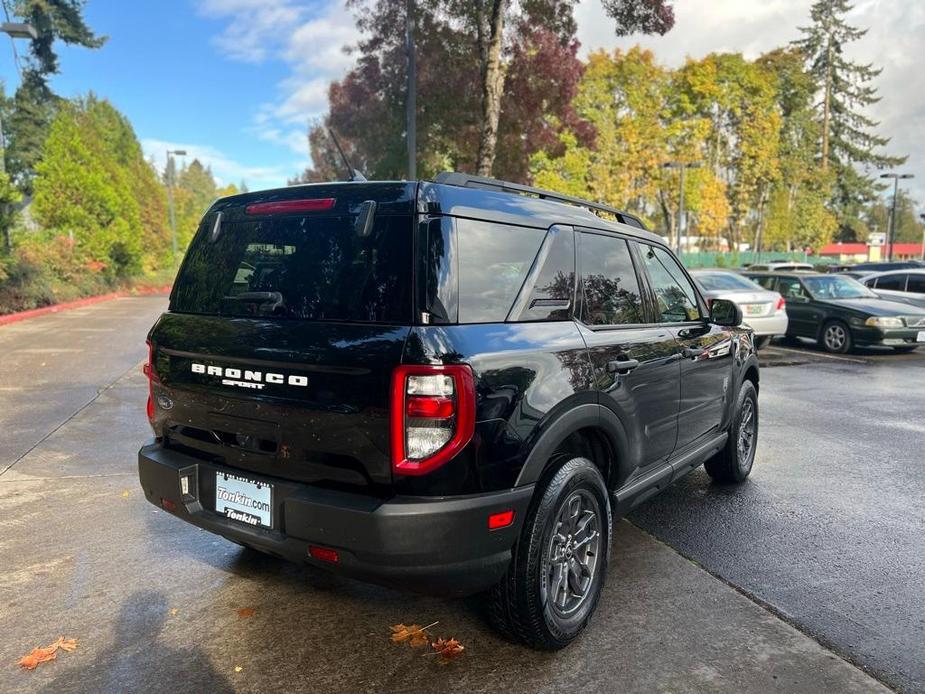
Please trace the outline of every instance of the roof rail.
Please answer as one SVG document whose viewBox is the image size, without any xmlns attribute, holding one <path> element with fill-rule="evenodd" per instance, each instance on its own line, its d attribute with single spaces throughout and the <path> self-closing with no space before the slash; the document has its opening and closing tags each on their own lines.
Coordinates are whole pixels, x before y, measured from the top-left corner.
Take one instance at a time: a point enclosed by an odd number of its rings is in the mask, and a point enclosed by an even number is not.
<svg viewBox="0 0 925 694">
<path fill-rule="evenodd" d="M 612 215 L 622 223 L 642 229 L 647 229 L 639 218 L 621 210 L 599 203 L 591 202 L 580 198 L 520 184 L 457 172 L 443 172 L 436 175 L 433 179 L 435 183 L 462 187 L 487 189 L 516 194 L 531 196 L 581 207 L 585 208 L 593 212 L 602 212 Z"/>
</svg>

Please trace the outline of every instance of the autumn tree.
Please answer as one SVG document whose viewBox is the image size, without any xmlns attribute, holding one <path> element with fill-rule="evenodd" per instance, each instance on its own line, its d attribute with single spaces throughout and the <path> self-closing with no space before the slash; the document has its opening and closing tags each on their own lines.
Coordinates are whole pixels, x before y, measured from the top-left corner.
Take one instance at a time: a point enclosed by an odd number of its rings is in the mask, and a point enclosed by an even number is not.
<svg viewBox="0 0 925 694">
<path fill-rule="evenodd" d="M 204 213 L 220 193 L 211 170 L 196 158 L 191 163 L 182 167 L 176 172 L 173 191 L 175 208 L 178 248 L 182 251 L 187 247 L 197 229 Z M 164 178 L 166 184 L 171 172 L 166 170 Z M 233 194 L 232 189 L 221 194 Z"/>
<path fill-rule="evenodd" d="M 810 16 L 813 24 L 801 28 L 802 38 L 794 43 L 802 51 L 819 97 L 818 116 L 821 124 L 819 161 L 823 170 L 832 169 L 835 176 L 832 204 L 837 214 L 841 237 L 851 239 L 862 235 L 861 208 L 874 200 L 877 188 L 875 180 L 863 170 L 872 167 L 880 168 L 901 164 L 907 158 L 886 155 L 882 151 L 890 139 L 874 133 L 878 123 L 864 113 L 864 109 L 880 100 L 872 83 L 881 71 L 870 64 L 851 61 L 845 56 L 847 45 L 864 37 L 867 31 L 850 26 L 844 17 L 853 8 L 848 0 L 817 0 L 811 7 Z"/>
</svg>

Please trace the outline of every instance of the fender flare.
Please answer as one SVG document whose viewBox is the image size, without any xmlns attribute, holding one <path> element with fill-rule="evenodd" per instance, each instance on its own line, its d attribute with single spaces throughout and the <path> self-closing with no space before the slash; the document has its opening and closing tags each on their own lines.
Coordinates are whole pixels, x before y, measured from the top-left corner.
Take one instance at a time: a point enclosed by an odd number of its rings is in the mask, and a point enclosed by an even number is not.
<svg viewBox="0 0 925 694">
<path fill-rule="evenodd" d="M 582 428 L 595 428 L 606 437 L 612 448 L 614 457 L 614 467 L 611 471 L 611 479 L 607 480 L 608 486 L 613 486 L 615 480 L 623 480 L 633 468 L 630 443 L 626 429 L 616 414 L 609 409 L 595 403 L 587 403 L 570 409 L 546 425 L 543 431 L 531 447 L 516 482 L 515 487 L 536 483 L 544 472 L 553 453 L 569 435 Z"/>
</svg>

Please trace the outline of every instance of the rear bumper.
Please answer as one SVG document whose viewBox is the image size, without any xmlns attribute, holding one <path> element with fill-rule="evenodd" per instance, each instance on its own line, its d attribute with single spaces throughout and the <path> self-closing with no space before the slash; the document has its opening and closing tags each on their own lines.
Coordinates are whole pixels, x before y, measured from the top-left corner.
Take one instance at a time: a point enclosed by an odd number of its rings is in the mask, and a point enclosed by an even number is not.
<svg viewBox="0 0 925 694">
<path fill-rule="evenodd" d="M 743 322 L 753 329 L 755 336 L 774 336 L 786 334 L 788 326 L 788 317 L 786 313 L 782 313 L 764 317 L 746 317 Z"/>
<path fill-rule="evenodd" d="M 168 512 L 192 524 L 242 544 L 299 563 L 303 562 L 359 579 L 435 595 L 461 596 L 476 593 L 498 582 L 506 570 L 534 489 L 532 485 L 507 491 L 473 496 L 432 498 L 400 497 L 384 500 L 256 475 L 210 463 L 151 443 L 139 450 L 139 478 L 147 500 L 165 510 L 164 498 L 174 505 Z M 273 485 L 272 529 L 252 527 L 214 512 L 215 472 L 227 471 Z M 489 532 L 487 515 L 510 509 L 515 511 L 513 526 Z M 337 550 L 338 562 L 321 561 L 308 556 L 309 545 Z M 190 477 L 189 494 L 181 494 L 180 475 Z"/>
</svg>

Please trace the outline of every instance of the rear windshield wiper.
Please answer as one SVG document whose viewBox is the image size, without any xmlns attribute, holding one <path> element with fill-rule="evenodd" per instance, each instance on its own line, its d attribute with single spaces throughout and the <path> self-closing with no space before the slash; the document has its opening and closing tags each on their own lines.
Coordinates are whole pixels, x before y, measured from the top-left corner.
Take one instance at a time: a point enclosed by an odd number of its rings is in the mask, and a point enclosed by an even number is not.
<svg viewBox="0 0 925 694">
<path fill-rule="evenodd" d="M 264 304 L 269 302 L 273 302 L 269 307 L 269 312 L 271 313 L 285 306 L 284 296 L 279 292 L 273 291 L 271 292 L 245 292 L 237 295 L 223 297 L 228 301 L 235 301 Z"/>
</svg>

